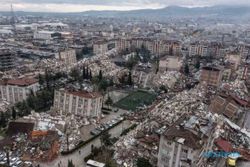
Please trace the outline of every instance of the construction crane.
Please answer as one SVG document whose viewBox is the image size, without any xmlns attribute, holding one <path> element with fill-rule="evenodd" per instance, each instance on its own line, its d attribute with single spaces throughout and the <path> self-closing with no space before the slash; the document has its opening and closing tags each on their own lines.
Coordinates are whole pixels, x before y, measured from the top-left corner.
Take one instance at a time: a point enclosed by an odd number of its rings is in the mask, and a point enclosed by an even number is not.
<svg viewBox="0 0 250 167">
<path fill-rule="evenodd" d="M 13 7 L 13 6 L 11 3 L 11 16 L 10 23 L 13 28 L 13 32 L 15 36 L 16 34 L 16 24 L 15 26 L 16 20 L 14 12 Z"/>
</svg>

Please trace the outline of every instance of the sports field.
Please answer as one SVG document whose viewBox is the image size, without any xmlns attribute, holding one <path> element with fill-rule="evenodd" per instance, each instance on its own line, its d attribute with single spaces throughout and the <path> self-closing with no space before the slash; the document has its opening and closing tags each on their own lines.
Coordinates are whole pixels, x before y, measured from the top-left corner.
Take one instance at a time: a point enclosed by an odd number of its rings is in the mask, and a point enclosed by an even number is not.
<svg viewBox="0 0 250 167">
<path fill-rule="evenodd" d="M 145 105 L 150 105 L 155 100 L 156 96 L 156 95 L 150 93 L 145 91 L 143 91 L 139 90 L 141 91 L 136 91 L 131 93 L 127 96 L 120 100 L 116 103 L 115 102 L 115 106 L 122 109 L 135 111 L 137 107 L 143 107 Z"/>
</svg>

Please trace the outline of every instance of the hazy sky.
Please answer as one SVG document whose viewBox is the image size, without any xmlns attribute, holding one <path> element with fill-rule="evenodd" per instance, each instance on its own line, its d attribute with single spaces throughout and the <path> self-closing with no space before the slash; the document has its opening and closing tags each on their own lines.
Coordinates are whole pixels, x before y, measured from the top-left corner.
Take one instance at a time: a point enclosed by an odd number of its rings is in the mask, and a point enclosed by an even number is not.
<svg viewBox="0 0 250 167">
<path fill-rule="evenodd" d="M 10 11 L 10 4 L 12 3 L 15 11 L 34 11 L 57 12 L 75 12 L 91 10 L 127 10 L 140 9 L 151 8 L 153 9 L 165 7 L 171 5 L 175 5 L 191 7 L 203 6 L 222 5 L 250 5 L 250 0 L 0 0 L 0 11 Z"/>
</svg>

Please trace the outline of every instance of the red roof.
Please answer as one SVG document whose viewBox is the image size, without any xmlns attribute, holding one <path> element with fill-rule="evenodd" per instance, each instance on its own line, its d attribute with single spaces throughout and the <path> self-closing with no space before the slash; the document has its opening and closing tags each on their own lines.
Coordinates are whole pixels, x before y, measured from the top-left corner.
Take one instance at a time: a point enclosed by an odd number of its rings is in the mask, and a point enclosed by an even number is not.
<svg viewBox="0 0 250 167">
<path fill-rule="evenodd" d="M 231 152 L 233 148 L 232 147 L 231 143 L 230 143 L 227 141 L 223 139 L 219 138 L 220 139 L 216 139 L 215 142 L 215 143 L 219 149 L 221 149 L 226 152 Z"/>
<path fill-rule="evenodd" d="M 22 78 L 18 79 L 11 79 L 4 81 L 3 80 L 0 84 L 5 85 L 9 85 L 24 86 L 29 86 L 38 82 L 38 80 L 33 78 Z"/>
</svg>

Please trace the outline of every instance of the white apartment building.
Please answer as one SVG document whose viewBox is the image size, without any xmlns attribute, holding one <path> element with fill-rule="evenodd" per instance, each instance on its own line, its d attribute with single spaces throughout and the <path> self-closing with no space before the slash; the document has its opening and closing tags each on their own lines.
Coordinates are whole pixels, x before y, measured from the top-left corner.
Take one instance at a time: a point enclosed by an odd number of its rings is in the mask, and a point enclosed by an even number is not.
<svg viewBox="0 0 250 167">
<path fill-rule="evenodd" d="M 49 40 L 52 39 L 52 34 L 54 34 L 54 32 L 50 31 L 35 31 L 33 37 L 35 39 Z"/>
<path fill-rule="evenodd" d="M 59 53 L 55 54 L 55 58 L 59 60 L 64 64 L 68 66 L 70 66 L 75 63 L 77 62 L 76 55 L 76 50 L 72 49 L 66 49 L 66 50 L 58 52 Z"/>
<path fill-rule="evenodd" d="M 93 47 L 93 53 L 96 55 L 104 55 L 108 50 L 108 44 L 105 42 L 98 42 L 94 44 Z"/>
<path fill-rule="evenodd" d="M 0 99 L 7 101 L 13 104 L 24 100 L 28 97 L 32 90 L 35 94 L 39 89 L 39 85 L 38 80 L 31 78 L 22 78 L 20 79 L 14 79 L 4 80 L 0 81 Z"/>
<path fill-rule="evenodd" d="M 95 92 L 77 91 L 70 91 L 63 89 L 59 89 L 61 90 L 55 91 L 54 100 L 54 104 L 53 108 L 58 111 L 60 111 L 60 114 L 63 115 L 71 114 L 86 117 L 100 117 L 101 115 L 101 111 L 103 99 L 103 96 L 99 93 Z"/>
<path fill-rule="evenodd" d="M 181 117 L 173 124 L 161 135 L 159 147 L 158 160 L 157 167 L 191 167 L 195 166 L 200 159 L 200 155 L 206 145 L 207 142 L 211 144 L 210 139 L 208 142 L 208 136 L 211 135 L 213 126 L 211 122 L 207 119 L 199 118 L 195 116 L 191 116 L 188 120 L 185 115 Z M 210 122 L 207 124 L 201 124 L 204 122 Z"/>
</svg>

